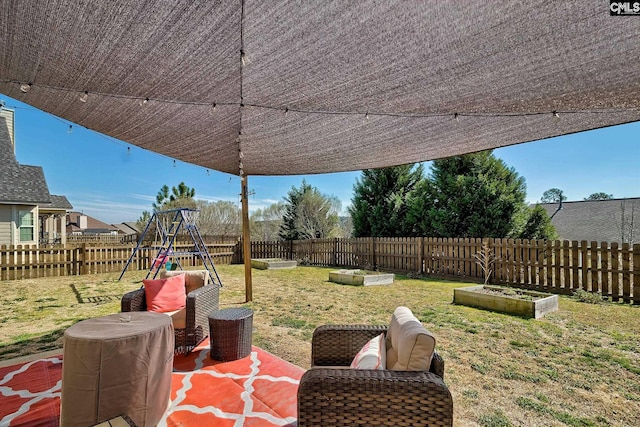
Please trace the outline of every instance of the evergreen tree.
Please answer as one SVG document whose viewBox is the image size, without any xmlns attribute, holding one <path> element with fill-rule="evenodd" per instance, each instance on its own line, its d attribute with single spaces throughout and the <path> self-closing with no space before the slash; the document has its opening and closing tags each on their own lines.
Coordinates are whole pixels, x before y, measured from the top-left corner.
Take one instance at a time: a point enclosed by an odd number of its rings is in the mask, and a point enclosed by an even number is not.
<svg viewBox="0 0 640 427">
<path fill-rule="evenodd" d="M 527 218 L 521 229 L 513 235 L 516 238 L 534 240 L 534 239 L 541 240 L 553 240 L 557 239 L 557 233 L 546 210 L 540 205 L 536 204 L 533 208 L 526 207 Z"/>
<path fill-rule="evenodd" d="M 326 238 L 332 236 L 339 220 L 338 213 L 340 209 L 339 202 L 335 197 L 329 197 L 321 194 L 319 190 L 303 180 L 300 188 L 292 187 L 285 199 L 285 211 L 279 233 L 280 238 L 284 240 L 298 240 L 316 238 Z"/>
<path fill-rule="evenodd" d="M 412 201 L 409 218 L 415 225 L 418 233 L 426 236 L 443 237 L 507 237 L 514 227 L 514 217 L 523 206 L 526 193 L 525 180 L 489 151 L 435 160 L 432 166 L 431 178 L 420 185 Z"/>
<path fill-rule="evenodd" d="M 356 180 L 352 205 L 349 209 L 352 220 L 354 237 L 369 236 L 381 237 L 408 236 L 412 234 L 413 228 L 407 217 L 410 198 L 417 185 L 423 178 L 423 165 L 409 164 L 381 169 L 367 169 L 362 171 L 362 176 Z"/>
<path fill-rule="evenodd" d="M 196 203 L 194 199 L 195 195 L 195 189 L 187 186 L 183 181 L 176 187 L 172 187 L 170 193 L 168 185 L 163 185 L 156 196 L 156 202 L 152 204 L 154 212 L 180 208 L 189 208 L 193 209 L 196 207 Z"/>
</svg>

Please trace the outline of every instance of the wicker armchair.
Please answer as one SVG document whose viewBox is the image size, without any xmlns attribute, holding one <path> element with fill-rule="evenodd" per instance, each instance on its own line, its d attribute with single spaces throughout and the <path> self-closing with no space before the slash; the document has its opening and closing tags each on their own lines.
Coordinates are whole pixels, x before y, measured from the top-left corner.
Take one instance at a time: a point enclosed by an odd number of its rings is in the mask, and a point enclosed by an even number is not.
<svg viewBox="0 0 640 427">
<path fill-rule="evenodd" d="M 312 342 L 312 368 L 303 375 L 298 388 L 298 427 L 385 425 L 394 426 L 453 426 L 453 401 L 449 390 L 443 381 L 444 371 L 444 361 L 438 354 L 434 354 L 429 372 L 411 371 L 345 369 L 366 342 L 387 330 L 387 326 L 349 325 L 328 325 L 318 327 L 314 332 Z"/>
<path fill-rule="evenodd" d="M 162 272 L 160 277 L 165 277 L 186 272 L 186 308 L 170 315 L 174 324 L 175 336 L 175 347 L 176 353 L 187 353 L 191 351 L 203 340 L 208 336 L 208 315 L 219 310 L 219 285 L 212 282 L 208 270 L 192 270 L 188 271 L 180 271 Z M 124 295 L 121 301 L 121 312 L 138 311 L 147 311 L 144 287 Z"/>
</svg>

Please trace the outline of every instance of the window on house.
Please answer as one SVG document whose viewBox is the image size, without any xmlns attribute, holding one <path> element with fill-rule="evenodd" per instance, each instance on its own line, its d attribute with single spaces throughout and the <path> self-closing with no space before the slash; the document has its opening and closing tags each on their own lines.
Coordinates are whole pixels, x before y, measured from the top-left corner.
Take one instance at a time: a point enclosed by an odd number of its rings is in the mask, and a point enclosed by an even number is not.
<svg viewBox="0 0 640 427">
<path fill-rule="evenodd" d="M 34 239 L 34 217 L 33 212 L 29 211 L 20 211 L 19 216 L 20 223 L 19 227 L 20 235 L 20 242 L 33 241 Z"/>
</svg>

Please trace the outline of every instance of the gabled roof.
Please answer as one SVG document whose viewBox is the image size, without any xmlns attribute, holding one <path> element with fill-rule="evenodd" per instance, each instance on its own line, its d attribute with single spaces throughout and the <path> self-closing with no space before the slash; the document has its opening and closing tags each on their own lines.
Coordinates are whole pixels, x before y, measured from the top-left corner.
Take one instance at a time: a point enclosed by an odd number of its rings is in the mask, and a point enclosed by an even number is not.
<svg viewBox="0 0 640 427">
<path fill-rule="evenodd" d="M 44 204 L 39 204 L 40 208 L 59 209 L 63 209 L 68 210 L 73 209 L 73 207 L 65 196 L 51 195 L 51 202 Z"/>
<path fill-rule="evenodd" d="M 566 240 L 607 242 L 630 243 L 640 243 L 640 198 L 625 198 L 620 199 L 589 201 L 577 201 L 563 202 L 561 210 L 558 210 L 559 203 L 541 204 L 552 218 L 552 222 L 561 240 Z"/>
<path fill-rule="evenodd" d="M 68 212 L 67 218 L 68 218 L 67 228 L 71 231 L 79 231 L 94 230 L 94 232 L 103 232 L 118 231 L 118 228 L 114 226 L 101 221 L 88 215 L 76 211 Z M 77 219 L 79 215 L 87 216 L 87 227 L 84 229 L 80 228 L 78 222 L 77 224 Z"/>
<path fill-rule="evenodd" d="M 117 228 L 122 232 L 126 234 L 132 234 L 140 232 L 130 224 L 134 224 L 136 223 L 126 222 L 122 222 L 124 223 L 116 224 L 112 224 L 113 226 Z"/>
<path fill-rule="evenodd" d="M 16 160 L 13 146 L 10 137 L 6 117 L 0 114 L 0 166 L 0 203 L 20 204 L 21 203 L 28 204 L 51 203 L 51 199 L 42 168 L 38 166 L 20 165 Z"/>
</svg>

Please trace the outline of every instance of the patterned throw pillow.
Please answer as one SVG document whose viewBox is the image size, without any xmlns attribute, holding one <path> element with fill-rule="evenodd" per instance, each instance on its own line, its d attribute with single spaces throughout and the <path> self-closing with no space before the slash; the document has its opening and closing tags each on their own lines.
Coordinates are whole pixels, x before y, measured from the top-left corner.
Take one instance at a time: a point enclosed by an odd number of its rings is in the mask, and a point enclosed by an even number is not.
<svg viewBox="0 0 640 427">
<path fill-rule="evenodd" d="M 368 341 L 356 355 L 349 368 L 358 369 L 384 370 L 386 366 L 386 355 L 385 334 L 383 333 Z"/>
<path fill-rule="evenodd" d="M 145 291 L 145 295 L 148 311 L 159 312 L 168 312 L 183 309 L 186 305 L 185 282 L 185 274 L 179 275 L 163 279 L 159 279 L 151 280 L 147 279 L 143 280 Z"/>
</svg>

